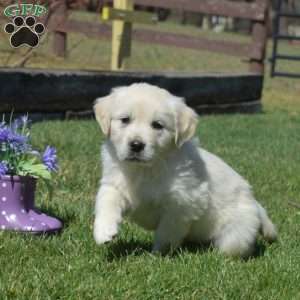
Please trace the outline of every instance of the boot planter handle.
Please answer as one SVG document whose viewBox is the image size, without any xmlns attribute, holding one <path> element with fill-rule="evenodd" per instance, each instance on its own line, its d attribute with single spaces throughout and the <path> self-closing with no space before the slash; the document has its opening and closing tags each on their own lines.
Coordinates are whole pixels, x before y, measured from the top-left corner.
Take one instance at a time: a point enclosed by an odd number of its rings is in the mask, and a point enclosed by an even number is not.
<svg viewBox="0 0 300 300">
<path fill-rule="evenodd" d="M 62 222 L 58 219 L 47 215 L 39 211 L 35 206 L 35 197 L 36 179 L 29 176 L 13 176 L 5 175 L 0 177 L 0 226 L 1 230 L 5 230 L 38 234 L 52 233 L 60 231 L 62 227 Z"/>
</svg>

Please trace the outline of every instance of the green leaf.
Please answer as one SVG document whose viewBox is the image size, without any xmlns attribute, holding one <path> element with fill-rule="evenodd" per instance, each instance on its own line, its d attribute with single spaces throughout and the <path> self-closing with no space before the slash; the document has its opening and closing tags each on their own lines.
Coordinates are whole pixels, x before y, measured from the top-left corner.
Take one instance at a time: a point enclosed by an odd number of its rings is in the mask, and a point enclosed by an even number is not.
<svg viewBox="0 0 300 300">
<path fill-rule="evenodd" d="M 51 174 L 50 172 L 45 165 L 41 164 L 33 164 L 34 160 L 31 160 L 27 161 L 23 161 L 19 163 L 19 175 L 24 175 L 22 176 L 28 175 L 39 178 L 42 178 L 46 180 L 50 180 L 51 178 Z"/>
</svg>

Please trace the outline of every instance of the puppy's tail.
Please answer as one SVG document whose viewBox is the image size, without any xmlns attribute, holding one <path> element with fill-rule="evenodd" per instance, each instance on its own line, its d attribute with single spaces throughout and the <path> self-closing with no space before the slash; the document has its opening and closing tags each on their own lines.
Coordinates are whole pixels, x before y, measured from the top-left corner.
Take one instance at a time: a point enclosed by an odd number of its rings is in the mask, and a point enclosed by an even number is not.
<svg viewBox="0 0 300 300">
<path fill-rule="evenodd" d="M 277 240 L 277 236 L 278 236 L 276 227 L 275 226 L 270 219 L 267 214 L 266 210 L 258 203 L 257 204 L 260 218 L 261 222 L 261 232 L 265 240 L 269 242 L 273 242 Z"/>
</svg>

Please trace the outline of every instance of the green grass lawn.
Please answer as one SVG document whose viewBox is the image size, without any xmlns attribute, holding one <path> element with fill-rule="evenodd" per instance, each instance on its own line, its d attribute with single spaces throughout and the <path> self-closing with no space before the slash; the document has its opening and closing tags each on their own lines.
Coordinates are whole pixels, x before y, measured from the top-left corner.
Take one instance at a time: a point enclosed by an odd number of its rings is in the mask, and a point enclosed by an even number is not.
<svg viewBox="0 0 300 300">
<path fill-rule="evenodd" d="M 263 100 L 264 113 L 255 115 L 204 116 L 200 118 L 199 127 L 197 132 L 203 147 L 220 156 L 238 171 L 252 184 L 256 197 L 267 209 L 279 232 L 279 241 L 270 245 L 259 239 L 257 256 L 246 261 L 224 257 L 212 249 L 202 249 L 193 245 L 185 245 L 173 255 L 162 257 L 150 254 L 152 234 L 126 222 L 121 228 L 119 235 L 112 243 L 99 247 L 94 244 L 92 233 L 94 199 L 101 173 L 99 152 L 103 137 L 95 121 L 51 121 L 34 124 L 33 129 L 34 145 L 42 147 L 48 143 L 57 146 L 61 168 L 54 181 L 55 190 L 53 199 L 49 201 L 45 187 L 39 184 L 37 194 L 37 204 L 44 210 L 57 215 L 65 221 L 65 228 L 59 236 L 39 237 L 0 232 L 0 300 L 43 299 L 206 299 L 277 299 L 300 300 L 300 239 L 300 210 L 288 204 L 288 201 L 300 202 L 300 80 L 270 79 L 267 75 Z M 153 47 L 137 44 L 134 49 L 135 57 L 132 68 L 151 69 L 201 70 L 206 71 L 226 70 L 240 72 L 247 69 L 238 59 L 212 54 L 173 48 Z M 72 35 L 70 42 L 75 44 L 83 38 L 83 43 L 73 50 L 65 61 L 51 56 L 45 44 L 27 65 L 34 67 L 95 68 L 108 68 L 110 44 Z M 0 39 L 0 62 L 2 66 L 12 50 Z M 292 52 L 299 51 L 299 47 L 285 45 L 285 49 Z M 285 63 L 284 67 L 296 70 L 297 66 Z M 186 31 L 197 30 L 187 26 Z M 16 53 L 16 59 L 20 58 L 20 53 Z"/>
<path fill-rule="evenodd" d="M 198 133 L 204 147 L 221 156 L 252 183 L 256 196 L 267 209 L 278 227 L 280 235 L 279 242 L 267 246 L 262 240 L 258 244 L 258 256 L 247 261 L 242 261 L 224 257 L 212 249 L 204 250 L 200 248 L 188 246 L 182 248 L 174 256 L 158 257 L 149 252 L 153 234 L 144 231 L 131 224 L 126 223 L 122 226 L 119 237 L 110 244 L 97 248 L 92 237 L 92 228 L 94 199 L 100 175 L 99 156 L 100 143 L 103 139 L 97 124 L 92 121 L 46 122 L 34 125 L 33 132 L 35 145 L 51 143 L 57 145 L 60 158 L 61 170 L 55 180 L 55 194 L 51 203 L 47 200 L 45 187 L 39 185 L 37 199 L 39 206 L 62 217 L 66 223 L 62 235 L 50 237 L 33 237 L 0 232 L 1 267 L 0 278 L 0 291 L 1 299 L 255 299 L 300 299 L 299 287 L 300 273 L 299 259 L 300 211 L 288 204 L 288 200 L 299 201 L 300 163 L 299 148 L 300 117 L 280 113 L 273 113 L 250 116 L 213 116 L 201 118 Z"/>
</svg>

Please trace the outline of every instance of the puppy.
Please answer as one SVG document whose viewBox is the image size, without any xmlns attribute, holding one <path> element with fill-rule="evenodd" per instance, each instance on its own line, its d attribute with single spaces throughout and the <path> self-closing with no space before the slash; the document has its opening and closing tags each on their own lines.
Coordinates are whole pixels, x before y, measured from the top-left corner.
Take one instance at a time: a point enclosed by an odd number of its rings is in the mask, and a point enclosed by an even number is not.
<svg viewBox="0 0 300 300">
<path fill-rule="evenodd" d="M 103 171 L 101 185 L 96 198 L 94 237 L 97 244 L 102 244 L 111 240 L 118 232 L 118 228 L 125 215 L 145 229 L 154 231 L 153 251 L 164 252 L 177 248 L 184 240 L 202 243 L 211 242 L 222 252 L 229 255 L 246 257 L 252 253 L 259 232 L 269 241 L 275 240 L 277 235 L 275 227 L 269 219 L 265 210 L 255 199 L 247 182 L 221 159 L 199 147 L 193 138 L 197 125 L 198 118 L 195 112 L 185 104 L 183 100 L 158 87 L 143 83 L 139 83 L 114 89 L 110 95 L 97 99 L 94 108 L 96 118 L 107 140 L 102 147 L 102 157 Z"/>
</svg>

